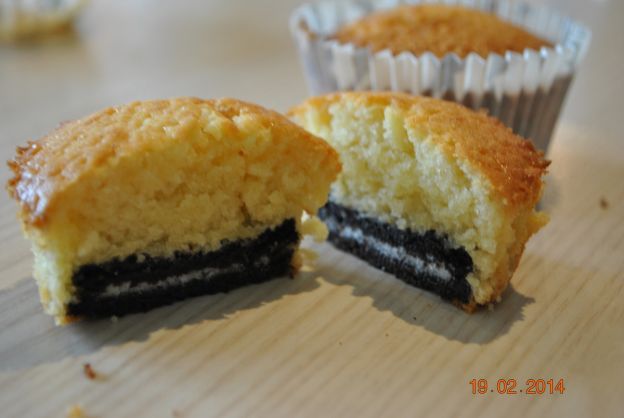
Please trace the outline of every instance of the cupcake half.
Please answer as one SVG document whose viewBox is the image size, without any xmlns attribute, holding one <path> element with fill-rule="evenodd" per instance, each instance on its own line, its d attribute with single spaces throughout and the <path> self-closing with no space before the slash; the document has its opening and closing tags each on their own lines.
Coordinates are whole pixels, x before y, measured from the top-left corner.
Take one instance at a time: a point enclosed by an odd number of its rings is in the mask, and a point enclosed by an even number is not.
<svg viewBox="0 0 624 418">
<path fill-rule="evenodd" d="M 482 1 L 413 1 L 347 0 L 346 2 L 326 1 L 303 5 L 291 16 L 291 29 L 299 49 L 310 91 L 315 95 L 340 90 L 392 90 L 456 101 L 474 109 L 483 108 L 513 129 L 516 134 L 533 140 L 538 148 L 546 150 L 567 91 L 580 61 L 589 45 L 590 33 L 588 29 L 546 7 L 505 0 Z"/>
<path fill-rule="evenodd" d="M 276 113 L 257 106 L 231 99 L 207 100 L 181 99 L 140 102 L 104 110 L 81 120 L 64 124 L 49 135 L 18 150 L 18 156 L 9 164 L 15 175 L 8 183 L 8 191 L 20 204 L 20 216 L 25 234 L 31 240 L 35 260 L 34 273 L 45 310 L 61 324 L 74 318 L 119 315 L 146 310 L 196 295 L 220 292 L 294 273 L 297 269 L 296 254 L 302 231 L 301 217 L 303 212 L 314 214 L 326 201 L 330 185 L 340 168 L 336 152 L 327 144 Z"/>
<path fill-rule="evenodd" d="M 542 176 L 549 164 L 531 143 L 517 136 L 495 119 L 450 102 L 398 93 L 343 93 L 312 98 L 292 110 L 291 117 L 309 131 L 325 139 L 339 152 L 343 169 L 331 190 L 329 201 L 318 213 L 330 230 L 329 239 L 334 245 L 411 284 L 433 292 L 469 311 L 479 306 L 497 301 L 513 275 L 528 239 L 548 221 L 546 215 L 535 210 L 543 188 Z"/>
</svg>

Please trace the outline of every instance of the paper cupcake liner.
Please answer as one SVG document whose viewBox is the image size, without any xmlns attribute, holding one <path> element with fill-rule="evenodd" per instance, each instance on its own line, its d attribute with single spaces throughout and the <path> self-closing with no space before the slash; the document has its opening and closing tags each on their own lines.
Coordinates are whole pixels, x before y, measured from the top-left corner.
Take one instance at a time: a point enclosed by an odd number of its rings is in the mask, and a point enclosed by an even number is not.
<svg viewBox="0 0 624 418">
<path fill-rule="evenodd" d="M 66 24 L 71 21 L 85 4 L 87 0 L 0 0 L 0 42 L 5 41 L 12 41 L 22 38 L 51 31 Z"/>
<path fill-rule="evenodd" d="M 314 95 L 335 91 L 356 90 L 389 90 L 436 97 L 459 102 L 474 109 L 484 108 L 523 137 L 532 139 L 538 148 L 546 150 L 565 97 L 576 70 L 590 43 L 591 33 L 586 27 L 544 6 L 527 4 L 509 0 L 436 0 L 432 1 L 376 0 L 337 0 L 306 4 L 293 11 L 290 22 L 290 28 L 300 53 L 309 90 Z M 440 3 L 474 8 L 493 13 L 551 42 L 555 47 L 544 47 L 539 50 L 527 49 L 521 53 L 509 51 L 503 55 L 493 53 L 484 58 L 472 52 L 463 59 L 454 53 L 440 58 L 428 52 L 417 56 L 409 52 L 393 55 L 389 49 L 375 53 L 368 49 L 328 39 L 341 26 L 377 10 L 392 8 L 404 4 L 417 4 L 421 3 Z"/>
</svg>

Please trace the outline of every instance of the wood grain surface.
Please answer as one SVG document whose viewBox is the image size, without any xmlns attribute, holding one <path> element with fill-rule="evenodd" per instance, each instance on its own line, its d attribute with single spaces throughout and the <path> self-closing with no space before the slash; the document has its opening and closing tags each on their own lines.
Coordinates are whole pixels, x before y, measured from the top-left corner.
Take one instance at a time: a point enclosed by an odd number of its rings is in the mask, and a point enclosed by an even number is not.
<svg viewBox="0 0 624 418">
<path fill-rule="evenodd" d="M 425 416 L 446 417 L 469 416 L 623 416 L 622 379 L 624 372 L 624 142 L 621 131 L 624 59 L 622 52 L 624 2 L 553 1 L 549 3 L 588 23 L 595 33 L 592 48 L 576 80 L 548 156 L 553 161 L 541 207 L 552 215 L 550 224 L 531 240 L 510 287 L 496 307 L 469 316 L 427 293 L 410 287 L 325 244 L 304 243 L 319 253 L 296 279 L 281 279 L 226 294 L 202 297 L 115 321 L 82 322 L 59 328 L 41 310 L 31 273 L 32 258 L 15 218 L 15 204 L 0 193 L 0 417 L 64 416 L 72 405 L 79 405 L 89 417 L 280 416 Z M 285 23 L 294 1 L 93 1 L 85 10 L 74 32 L 36 43 L 0 46 L 0 161 L 12 158 L 14 147 L 51 130 L 60 121 L 79 117 L 106 106 L 142 98 L 190 95 L 205 97 L 235 96 L 282 110 L 306 97 L 305 86 Z M 565 393 L 537 395 L 491 393 L 472 395 L 470 379 L 516 379 L 521 390 L 528 378 L 565 379 Z M 89 362 L 96 377 L 90 380 L 83 368 Z M 10 174 L 2 166 L 0 178 L 4 183 Z"/>
</svg>

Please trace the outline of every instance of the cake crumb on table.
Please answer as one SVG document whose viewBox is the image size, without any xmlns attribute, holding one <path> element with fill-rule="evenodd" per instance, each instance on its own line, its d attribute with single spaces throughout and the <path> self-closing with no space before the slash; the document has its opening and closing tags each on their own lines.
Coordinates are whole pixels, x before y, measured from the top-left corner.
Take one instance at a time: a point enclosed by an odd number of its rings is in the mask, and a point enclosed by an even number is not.
<svg viewBox="0 0 624 418">
<path fill-rule="evenodd" d="M 96 373 L 92 367 L 90 363 L 86 363 L 84 364 L 83 365 L 83 370 L 84 374 L 87 378 L 91 380 L 95 380 L 98 377 Z"/>
<path fill-rule="evenodd" d="M 85 418 L 86 416 L 83 409 L 79 406 L 79 405 L 75 404 L 69 407 L 66 414 L 67 418 Z"/>
</svg>

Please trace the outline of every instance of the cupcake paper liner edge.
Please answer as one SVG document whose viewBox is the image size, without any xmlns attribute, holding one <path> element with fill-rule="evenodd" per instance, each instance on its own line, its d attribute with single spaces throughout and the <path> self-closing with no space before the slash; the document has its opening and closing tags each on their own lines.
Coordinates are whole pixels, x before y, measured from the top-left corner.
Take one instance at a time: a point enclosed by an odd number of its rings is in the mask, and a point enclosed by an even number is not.
<svg viewBox="0 0 624 418">
<path fill-rule="evenodd" d="M 435 97 L 459 102 L 474 109 L 485 108 L 489 114 L 498 118 L 518 134 L 533 141 L 538 148 L 546 150 L 567 92 L 577 68 L 589 46 L 591 34 L 587 28 L 547 7 L 508 0 L 449 0 L 419 1 L 349 0 L 345 2 L 329 1 L 305 4 L 296 9 L 291 16 L 290 27 L 299 51 L 309 89 L 313 95 L 336 91 L 365 90 L 388 90 Z M 409 52 L 393 55 L 388 49 L 374 53 L 367 49 L 326 38 L 342 25 L 375 11 L 404 4 L 439 3 L 469 7 L 495 13 L 502 18 L 552 42 L 554 46 L 537 50 L 527 49 L 521 53 L 509 51 L 503 55 L 491 53 L 485 58 L 471 52 L 464 59 L 452 53 L 440 58 L 428 52 L 417 56 Z"/>
</svg>

